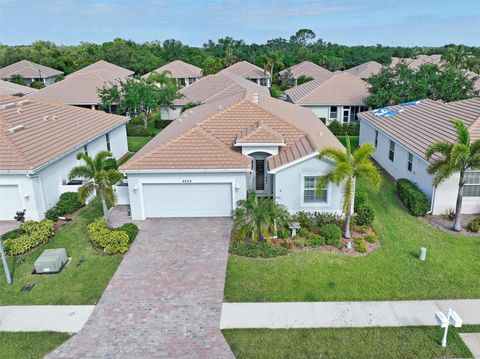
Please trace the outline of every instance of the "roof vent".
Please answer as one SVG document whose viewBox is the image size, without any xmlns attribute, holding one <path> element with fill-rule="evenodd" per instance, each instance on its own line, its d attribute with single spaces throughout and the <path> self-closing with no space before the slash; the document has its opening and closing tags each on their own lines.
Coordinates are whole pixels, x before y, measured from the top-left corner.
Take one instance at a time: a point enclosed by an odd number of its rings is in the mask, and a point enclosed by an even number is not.
<svg viewBox="0 0 480 359">
<path fill-rule="evenodd" d="M 22 114 L 23 113 L 23 109 L 22 108 L 18 108 L 16 112 L 19 114 Z"/>
<path fill-rule="evenodd" d="M 11 134 L 16 133 L 24 129 L 25 128 L 24 125 L 18 125 L 8 129 L 8 132 L 13 133 Z"/>
<path fill-rule="evenodd" d="M 6 104 L 1 106 L 0 108 L 5 109 L 9 109 L 14 107 L 17 105 L 14 103 L 8 103 Z"/>
<path fill-rule="evenodd" d="M 50 116 L 46 115 L 44 117 L 43 115 L 43 120 L 46 121 L 50 118 L 48 117 Z"/>
<path fill-rule="evenodd" d="M 253 103 L 257 103 L 258 105 L 259 101 L 259 94 L 257 93 L 253 93 L 252 97 L 252 101 Z"/>
<path fill-rule="evenodd" d="M 57 118 L 57 117 L 58 116 L 54 115 L 50 118 L 55 121 Z"/>
<path fill-rule="evenodd" d="M 17 103 L 19 106 L 29 104 L 32 102 L 29 100 L 20 100 L 22 101 L 18 101 Z"/>
</svg>

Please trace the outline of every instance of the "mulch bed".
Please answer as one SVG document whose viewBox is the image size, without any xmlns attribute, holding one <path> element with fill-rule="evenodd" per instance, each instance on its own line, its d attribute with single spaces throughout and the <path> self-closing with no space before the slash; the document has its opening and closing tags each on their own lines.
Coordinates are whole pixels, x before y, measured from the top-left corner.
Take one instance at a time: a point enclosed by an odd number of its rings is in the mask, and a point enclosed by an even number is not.
<svg viewBox="0 0 480 359">
<path fill-rule="evenodd" d="M 447 233 L 467 236 L 480 237 L 480 233 L 475 233 L 468 231 L 466 227 L 469 222 L 480 215 L 480 214 L 461 214 L 461 219 L 462 231 L 458 232 L 452 230 L 453 220 L 449 219 L 446 215 L 429 215 L 422 219 L 434 227 L 443 231 Z"/>
</svg>

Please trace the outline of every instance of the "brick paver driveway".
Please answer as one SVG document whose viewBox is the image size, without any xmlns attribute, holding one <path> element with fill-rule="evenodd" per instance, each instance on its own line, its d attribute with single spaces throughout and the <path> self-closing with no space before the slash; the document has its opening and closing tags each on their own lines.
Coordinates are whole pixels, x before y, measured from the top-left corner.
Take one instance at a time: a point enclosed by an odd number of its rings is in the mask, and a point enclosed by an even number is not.
<svg viewBox="0 0 480 359">
<path fill-rule="evenodd" d="M 107 288 L 89 320 L 82 331 L 51 353 L 48 358 L 230 358 L 234 357 L 219 328 L 226 266 L 231 219 L 223 218 L 199 218 L 181 219 L 145 220 L 139 224 L 141 231 Z"/>
</svg>

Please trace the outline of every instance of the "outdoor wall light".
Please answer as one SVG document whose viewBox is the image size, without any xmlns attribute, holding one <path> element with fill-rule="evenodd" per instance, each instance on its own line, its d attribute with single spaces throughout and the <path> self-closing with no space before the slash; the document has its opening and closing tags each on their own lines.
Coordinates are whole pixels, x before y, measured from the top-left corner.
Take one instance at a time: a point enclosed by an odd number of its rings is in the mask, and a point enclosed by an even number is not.
<svg viewBox="0 0 480 359">
<path fill-rule="evenodd" d="M 133 190 L 135 193 L 138 189 L 138 187 L 136 184 L 133 188 Z"/>
<path fill-rule="evenodd" d="M 235 186 L 235 191 L 238 191 L 240 189 L 240 185 L 237 183 Z"/>
<path fill-rule="evenodd" d="M 24 198 L 27 199 L 31 196 L 27 193 L 25 195 L 24 193 Z"/>
</svg>

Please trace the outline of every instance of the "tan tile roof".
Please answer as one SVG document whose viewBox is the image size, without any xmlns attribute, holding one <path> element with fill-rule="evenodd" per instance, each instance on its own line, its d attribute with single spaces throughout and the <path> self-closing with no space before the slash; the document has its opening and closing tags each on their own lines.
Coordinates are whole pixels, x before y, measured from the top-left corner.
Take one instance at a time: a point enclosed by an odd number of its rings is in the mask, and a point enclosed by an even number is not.
<svg viewBox="0 0 480 359">
<path fill-rule="evenodd" d="M 203 103 L 216 100 L 246 91 L 257 92 L 260 94 L 269 95 L 269 90 L 265 87 L 248 80 L 229 72 L 223 71 L 217 74 L 204 77 L 192 84 L 179 90 L 179 92 L 182 96 L 181 98 L 174 101 L 174 104 L 179 105 L 183 105 L 189 103 Z"/>
<path fill-rule="evenodd" d="M 165 71 L 170 72 L 172 78 L 178 79 L 179 78 L 198 78 L 202 76 L 202 69 L 198 67 L 182 61 L 180 60 L 176 60 L 166 64 L 152 71 L 153 72 L 161 73 Z M 141 77 L 146 78 L 152 73 L 150 72 Z"/>
<path fill-rule="evenodd" d="M 75 73 L 68 76 L 65 79 L 29 95 L 28 98 L 42 99 L 47 100 L 60 102 L 73 105 L 96 105 L 100 103 L 100 99 L 97 90 L 104 87 L 117 80 L 125 80 L 124 72 L 119 72 L 108 69 L 101 69 L 85 72 Z"/>
<path fill-rule="evenodd" d="M 419 55 L 413 58 L 402 58 L 392 57 L 391 67 L 394 67 L 401 62 L 405 62 L 411 70 L 417 70 L 424 64 L 429 64 L 442 65 L 442 55 L 438 54 L 433 55 Z"/>
<path fill-rule="evenodd" d="M 106 70 L 118 74 L 121 78 L 128 77 L 134 75 L 134 71 L 127 69 L 103 60 L 100 60 L 96 62 L 89 65 L 66 76 L 66 78 L 74 76 L 80 74 L 88 72 L 97 71 L 101 71 Z"/>
<path fill-rule="evenodd" d="M 272 170 L 327 146 L 334 146 L 342 149 L 344 148 L 336 138 L 310 110 L 262 95 L 258 96 L 258 103 L 253 99 L 257 96 L 245 90 L 243 94 L 236 94 L 189 109 L 158 135 L 121 167 L 122 170 L 173 169 L 250 169 L 251 159 L 240 154 L 240 149 L 234 146 L 239 136 L 245 135 L 260 127 L 259 135 L 266 132 L 274 136 L 277 142 L 280 136 L 286 144 L 280 148 L 280 154 L 269 159 L 269 169 Z M 216 152 L 212 150 L 221 143 L 225 150 Z M 202 129 L 200 135 L 194 131 Z M 203 141 L 212 141 L 212 144 L 207 144 Z M 212 151 L 204 151 L 210 147 Z M 191 136 L 195 136 L 193 141 Z"/>
<path fill-rule="evenodd" d="M 435 142 L 444 140 L 453 143 L 456 139 L 456 134 L 455 130 L 451 124 L 451 119 L 458 118 L 464 121 L 470 128 L 472 139 L 478 138 L 479 134 L 478 125 L 480 121 L 480 98 L 474 98 L 472 99 L 448 103 L 443 103 L 431 100 L 421 100 L 418 104 L 410 105 L 400 105 L 387 107 L 392 112 L 402 111 L 390 117 L 378 115 L 381 110 L 370 111 L 359 113 L 359 117 L 385 133 L 390 137 L 414 153 L 423 158 L 428 147 Z"/>
<path fill-rule="evenodd" d="M 314 79 L 320 78 L 331 73 L 330 71 L 312 62 L 308 61 L 304 61 L 281 71 L 280 72 L 281 75 L 286 73 L 289 69 L 294 79 L 298 79 L 300 76 L 304 76 L 311 77 Z"/>
<path fill-rule="evenodd" d="M 380 72 L 382 68 L 381 64 L 375 61 L 369 61 L 367 62 L 359 65 L 346 70 L 345 71 L 359 78 L 364 79 L 371 77 L 372 75 L 376 75 Z"/>
<path fill-rule="evenodd" d="M 21 96 L 37 91 L 36 89 L 26 86 L 19 85 L 8 81 L 0 80 L 0 95 L 19 95 Z"/>
<path fill-rule="evenodd" d="M 61 75 L 63 74 L 63 72 L 26 60 L 22 60 L 7 66 L 0 69 L 0 79 L 8 79 L 15 75 L 19 75 L 25 78 L 44 78 Z"/>
<path fill-rule="evenodd" d="M 235 140 L 236 145 L 240 144 L 255 143 L 274 143 L 276 144 L 281 143 L 285 143 L 283 136 L 280 133 L 261 121 L 259 121 L 242 130 L 237 136 L 236 141 Z"/>
<path fill-rule="evenodd" d="M 67 153 L 76 149 L 95 138 L 126 122 L 128 118 L 121 116 L 108 114 L 104 112 L 80 108 L 51 102 L 8 96 L 0 96 L 0 171 L 33 171 L 53 160 Z M 24 127 L 16 132 L 10 130 L 18 126 Z"/>
<path fill-rule="evenodd" d="M 290 101 L 296 104 L 309 105 L 355 105 L 360 106 L 364 104 L 364 99 L 369 96 L 368 88 L 368 84 L 364 81 L 353 75 L 347 72 L 340 72 L 338 73 L 328 74 L 321 78 L 313 80 L 285 91 Z"/>
<path fill-rule="evenodd" d="M 271 78 L 270 72 L 266 72 L 261 68 L 257 66 L 246 61 L 240 61 L 228 67 L 221 71 L 228 71 L 247 79 Z"/>
</svg>

